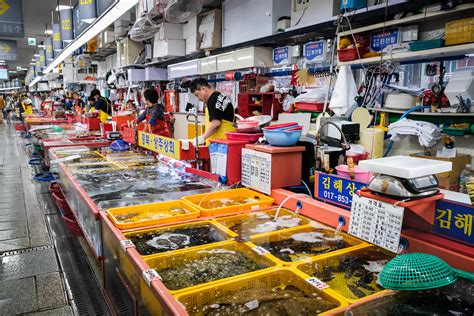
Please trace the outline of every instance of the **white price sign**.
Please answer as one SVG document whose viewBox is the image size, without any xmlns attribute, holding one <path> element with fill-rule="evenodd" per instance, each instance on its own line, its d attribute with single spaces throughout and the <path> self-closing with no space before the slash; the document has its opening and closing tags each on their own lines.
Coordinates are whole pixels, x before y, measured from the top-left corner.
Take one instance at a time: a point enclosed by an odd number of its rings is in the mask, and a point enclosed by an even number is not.
<svg viewBox="0 0 474 316">
<path fill-rule="evenodd" d="M 328 288 L 329 288 L 329 285 L 328 285 L 322 281 L 314 277 L 313 277 L 306 279 L 306 283 L 307 282 L 318 289 L 321 290 Z"/>
<path fill-rule="evenodd" d="M 242 184 L 245 186 L 266 194 L 271 194 L 271 178 L 272 158 L 271 154 L 243 148 L 242 151 Z"/>
<path fill-rule="evenodd" d="M 391 204 L 368 198 L 355 195 L 353 197 L 350 217 L 349 234 L 353 235 L 369 242 L 396 253 L 398 250 L 403 220 L 404 208 L 399 206 L 395 206 Z"/>
</svg>

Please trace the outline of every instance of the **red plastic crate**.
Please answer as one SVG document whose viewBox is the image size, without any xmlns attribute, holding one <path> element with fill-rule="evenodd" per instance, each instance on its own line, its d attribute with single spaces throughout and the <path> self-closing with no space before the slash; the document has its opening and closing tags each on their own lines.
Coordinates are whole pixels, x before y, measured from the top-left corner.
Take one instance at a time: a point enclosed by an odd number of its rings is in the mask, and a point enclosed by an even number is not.
<svg viewBox="0 0 474 316">
<path fill-rule="evenodd" d="M 64 221 L 69 230 L 74 236 L 79 236 L 77 237 L 83 236 L 83 233 L 77 221 L 72 214 L 68 216 L 62 216 L 62 218 Z"/>
<path fill-rule="evenodd" d="M 356 48 L 347 48 L 343 49 L 339 49 L 337 50 L 339 62 L 340 60 L 341 62 L 355 60 L 359 58 Z M 358 48 L 360 58 L 362 58 L 366 51 L 364 48 Z"/>
<path fill-rule="evenodd" d="M 25 131 L 26 129 L 26 127 L 22 124 L 24 123 L 15 123 L 14 126 L 15 130 L 18 131 Z"/>
<path fill-rule="evenodd" d="M 318 103 L 300 102 L 296 102 L 295 105 L 296 110 L 307 111 L 318 112 L 322 112 L 324 107 L 324 103 Z"/>
</svg>

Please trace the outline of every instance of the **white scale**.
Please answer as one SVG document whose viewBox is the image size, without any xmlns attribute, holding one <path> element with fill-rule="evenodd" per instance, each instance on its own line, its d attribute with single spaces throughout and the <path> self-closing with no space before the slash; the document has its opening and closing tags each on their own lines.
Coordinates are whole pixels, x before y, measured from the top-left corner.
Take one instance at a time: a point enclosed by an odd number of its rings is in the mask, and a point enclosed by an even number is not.
<svg viewBox="0 0 474 316">
<path fill-rule="evenodd" d="M 439 192 L 438 186 L 439 184 L 435 174 L 452 171 L 452 162 L 429 159 L 404 156 L 393 156 L 378 159 L 364 160 L 359 162 L 359 169 L 372 172 L 377 175 L 370 180 L 368 187 L 371 191 L 392 197 L 399 198 L 417 198 L 430 196 Z"/>
</svg>

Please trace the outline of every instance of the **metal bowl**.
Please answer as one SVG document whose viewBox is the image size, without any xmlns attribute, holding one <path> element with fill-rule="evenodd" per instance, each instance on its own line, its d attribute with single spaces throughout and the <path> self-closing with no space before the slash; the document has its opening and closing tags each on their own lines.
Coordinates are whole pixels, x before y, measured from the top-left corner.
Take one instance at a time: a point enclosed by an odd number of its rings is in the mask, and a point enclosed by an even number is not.
<svg viewBox="0 0 474 316">
<path fill-rule="evenodd" d="M 261 128 L 265 127 L 269 125 L 273 118 L 272 116 L 268 115 L 260 115 L 256 116 L 253 116 L 248 118 L 248 120 L 256 120 L 260 122 L 259 125 L 260 129 Z"/>
</svg>

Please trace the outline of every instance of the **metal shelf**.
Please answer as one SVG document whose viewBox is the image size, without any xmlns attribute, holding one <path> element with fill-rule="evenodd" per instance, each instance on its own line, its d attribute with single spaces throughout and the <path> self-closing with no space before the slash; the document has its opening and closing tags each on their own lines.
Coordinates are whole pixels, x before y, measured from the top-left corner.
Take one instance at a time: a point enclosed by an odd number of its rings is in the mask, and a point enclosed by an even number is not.
<svg viewBox="0 0 474 316">
<path fill-rule="evenodd" d="M 431 116 L 442 116 L 461 117 L 474 117 L 474 113 L 457 113 L 437 112 L 412 112 L 407 115 Z M 406 112 L 403 110 L 398 110 L 382 108 L 377 108 L 379 109 L 368 109 L 371 111 L 376 112 L 374 111 L 387 113 L 402 114 Z"/>
<path fill-rule="evenodd" d="M 464 56 L 473 52 L 474 50 L 474 42 L 469 44 L 465 44 L 438 48 L 428 50 L 399 52 L 375 57 L 358 59 L 344 62 L 338 62 L 338 66 L 347 65 L 358 65 L 379 63 L 385 61 L 399 61 L 403 63 L 411 63 L 418 62 L 439 60 L 452 58 L 453 59 Z"/>
<path fill-rule="evenodd" d="M 442 16 L 445 16 L 465 11 L 474 9 L 474 4 L 470 3 L 457 6 L 452 10 L 433 12 L 428 12 L 407 17 L 396 20 L 389 21 L 366 26 L 366 27 L 357 28 L 349 31 L 341 32 L 338 36 L 345 36 L 353 34 L 365 32 L 399 25 L 408 24 L 436 19 Z"/>
</svg>

